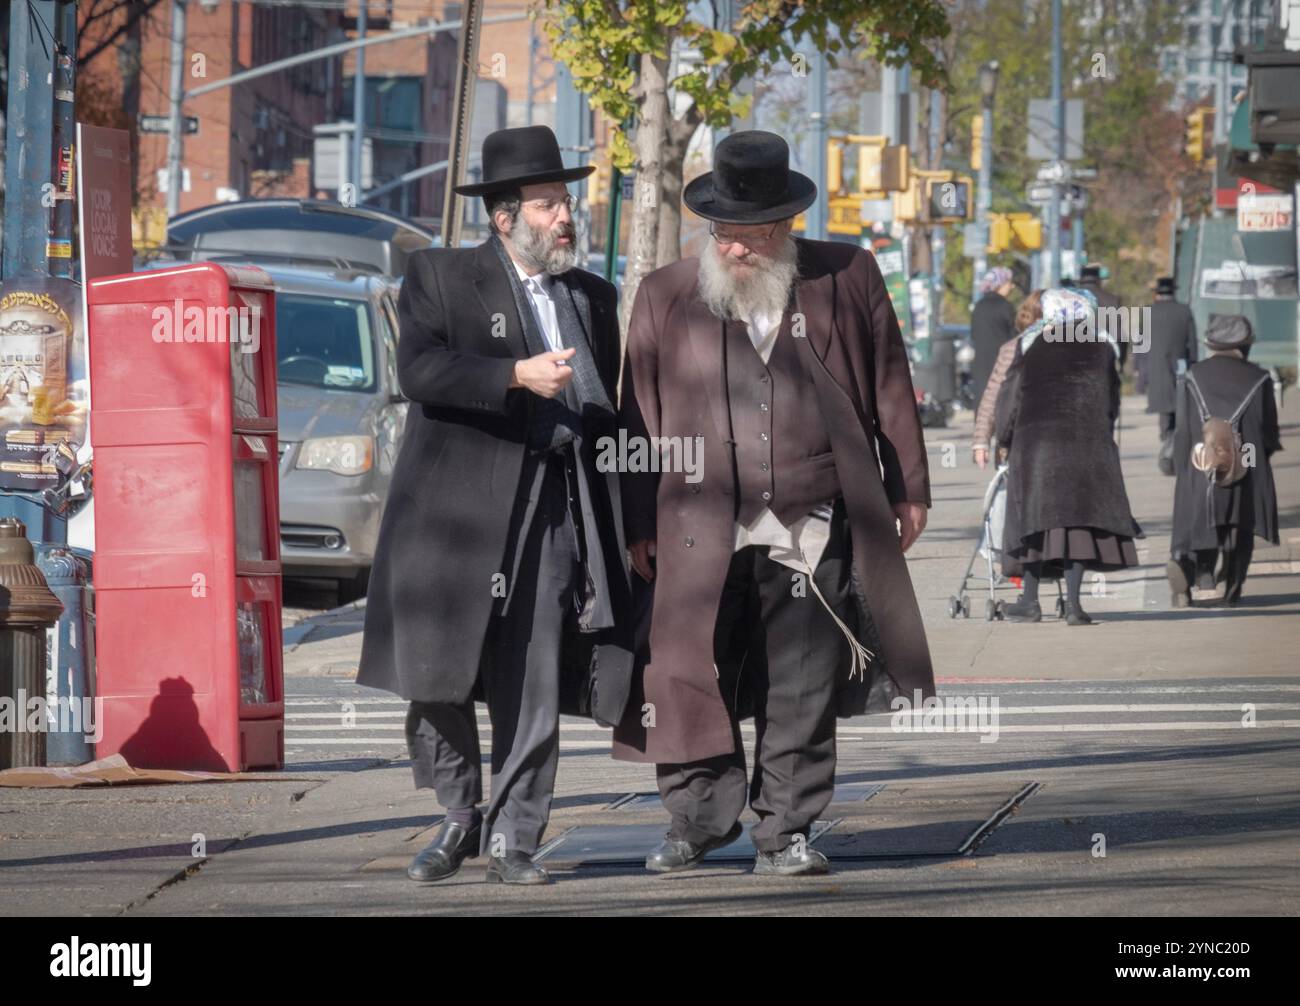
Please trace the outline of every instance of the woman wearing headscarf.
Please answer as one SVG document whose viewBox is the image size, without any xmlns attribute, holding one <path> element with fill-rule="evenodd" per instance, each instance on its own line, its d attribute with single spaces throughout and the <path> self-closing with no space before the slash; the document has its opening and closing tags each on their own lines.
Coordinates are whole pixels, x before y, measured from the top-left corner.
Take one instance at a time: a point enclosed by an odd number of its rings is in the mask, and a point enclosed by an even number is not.
<svg viewBox="0 0 1300 1006">
<path fill-rule="evenodd" d="M 1067 587 L 1066 622 L 1073 626 L 1092 622 L 1079 601 L 1084 570 L 1113 570 L 1138 565 L 1133 539 L 1142 535 L 1129 506 L 1113 431 L 1119 412 L 1118 344 L 1106 333 L 1096 330 L 1096 302 L 1088 291 L 1057 288 L 1045 291 L 1041 299 L 1043 318 L 1020 337 L 998 404 L 996 430 L 999 444 L 1009 446 L 1008 498 L 1004 542 L 1004 564 L 1023 566 L 1024 585 L 1021 599 L 1002 608 L 1008 621 L 1041 621 L 1038 587 L 1043 577 L 1064 575 Z"/>
<path fill-rule="evenodd" d="M 999 350 L 992 371 L 985 386 L 976 412 L 972 444 L 973 458 L 981 469 L 985 468 L 989 460 L 998 397 L 1015 354 L 1018 338 L 1013 337 L 1004 342 Z M 1042 317 L 1041 298 L 1044 291 L 1040 289 L 1031 292 L 1015 311 L 1015 331 L 1021 334 Z"/>
<path fill-rule="evenodd" d="M 981 297 L 972 310 L 971 321 L 971 341 L 975 354 L 971 371 L 972 389 L 985 389 L 1000 347 L 1016 334 L 1015 319 L 1016 309 L 1007 298 L 1015 289 L 1012 273 L 1008 268 L 999 266 L 988 270 L 981 279 L 979 288 Z"/>
</svg>

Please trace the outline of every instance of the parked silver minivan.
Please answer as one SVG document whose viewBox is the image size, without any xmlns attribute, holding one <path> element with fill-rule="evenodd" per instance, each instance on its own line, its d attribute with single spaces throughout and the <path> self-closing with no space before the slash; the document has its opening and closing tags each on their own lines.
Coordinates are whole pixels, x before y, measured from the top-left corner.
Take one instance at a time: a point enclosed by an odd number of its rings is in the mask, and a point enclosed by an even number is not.
<svg viewBox="0 0 1300 1006">
<path fill-rule="evenodd" d="M 359 598 L 366 590 L 381 516 L 408 406 L 399 389 L 396 377 L 398 325 L 396 305 L 398 281 L 375 272 L 261 264 L 276 283 L 276 330 L 278 382 L 282 567 L 285 577 L 321 577 L 337 580 L 340 604 Z"/>
</svg>

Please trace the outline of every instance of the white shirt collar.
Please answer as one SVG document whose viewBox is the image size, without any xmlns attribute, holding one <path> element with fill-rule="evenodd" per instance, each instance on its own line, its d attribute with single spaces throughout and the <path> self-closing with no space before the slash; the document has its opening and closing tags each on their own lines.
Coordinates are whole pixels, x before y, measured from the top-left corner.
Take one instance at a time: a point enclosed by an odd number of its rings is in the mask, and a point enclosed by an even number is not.
<svg viewBox="0 0 1300 1006">
<path fill-rule="evenodd" d="M 538 285 L 543 290 L 549 289 L 552 278 L 549 274 L 543 271 L 535 275 L 530 276 L 517 261 L 512 258 L 511 260 L 522 283 L 526 286 Z"/>
</svg>

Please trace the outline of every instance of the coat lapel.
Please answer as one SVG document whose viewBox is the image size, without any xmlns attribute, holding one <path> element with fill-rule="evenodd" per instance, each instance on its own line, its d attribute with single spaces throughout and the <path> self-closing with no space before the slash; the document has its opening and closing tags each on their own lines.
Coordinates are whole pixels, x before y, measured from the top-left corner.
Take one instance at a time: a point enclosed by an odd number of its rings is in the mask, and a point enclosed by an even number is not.
<svg viewBox="0 0 1300 1006">
<path fill-rule="evenodd" d="M 727 435 L 730 428 L 724 373 L 722 363 L 722 345 L 723 333 L 722 322 L 710 312 L 699 295 L 698 285 L 688 300 L 686 309 L 689 340 L 699 371 L 705 385 L 710 408 L 718 434 L 722 441 L 729 444 L 733 442 Z"/>
<path fill-rule="evenodd" d="M 795 312 L 792 322 L 792 332 L 806 338 L 820 361 L 825 361 L 830 347 L 834 320 L 834 283 L 832 274 L 823 270 L 805 242 L 796 240 L 799 251 L 799 271 L 794 290 Z"/>
<path fill-rule="evenodd" d="M 474 286 L 490 328 L 495 328 L 494 314 L 503 314 L 505 323 L 505 338 L 512 355 L 519 359 L 526 359 L 529 355 L 512 288 L 499 260 L 489 243 L 485 242 L 475 250 L 475 265 L 477 274 L 474 281 Z"/>
</svg>

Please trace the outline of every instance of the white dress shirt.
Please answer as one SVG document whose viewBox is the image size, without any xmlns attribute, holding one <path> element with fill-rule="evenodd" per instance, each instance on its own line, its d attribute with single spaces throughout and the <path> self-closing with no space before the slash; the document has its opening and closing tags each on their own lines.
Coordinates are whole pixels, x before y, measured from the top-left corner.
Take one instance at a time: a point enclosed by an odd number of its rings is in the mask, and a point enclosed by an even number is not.
<svg viewBox="0 0 1300 1006">
<path fill-rule="evenodd" d="M 557 316 L 553 296 L 554 278 L 544 271 L 530 277 L 518 262 L 511 259 L 530 302 L 536 320 L 550 349 L 554 351 L 561 351 L 565 348 L 559 333 Z"/>
</svg>

